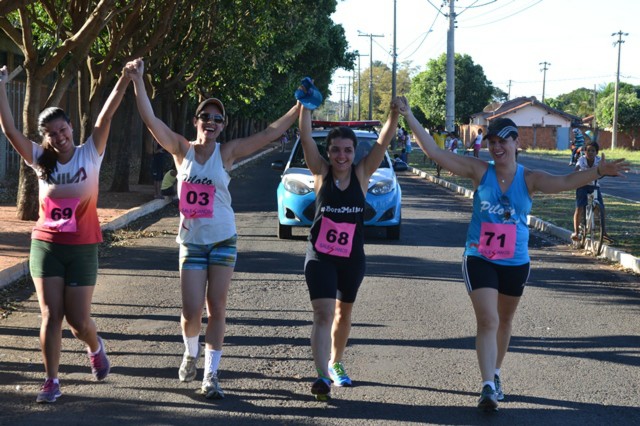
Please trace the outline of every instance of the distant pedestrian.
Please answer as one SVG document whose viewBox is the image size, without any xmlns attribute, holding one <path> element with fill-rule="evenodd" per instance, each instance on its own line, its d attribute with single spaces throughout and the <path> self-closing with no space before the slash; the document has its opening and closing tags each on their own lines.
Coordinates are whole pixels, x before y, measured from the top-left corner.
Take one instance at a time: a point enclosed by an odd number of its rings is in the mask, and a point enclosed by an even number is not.
<svg viewBox="0 0 640 426">
<path fill-rule="evenodd" d="M 163 178 L 161 185 L 161 194 L 165 200 L 170 201 L 172 200 L 176 193 L 177 173 L 176 169 L 173 168 L 166 172 Z"/>
<path fill-rule="evenodd" d="M 587 171 L 577 171 L 565 176 L 555 176 L 542 171 L 528 169 L 516 162 L 516 153 L 519 145 L 518 128 L 509 118 L 493 119 L 485 137 L 492 160 L 488 162 L 475 158 L 457 155 L 437 147 L 435 141 L 422 127 L 411 111 L 405 98 L 400 98 L 399 105 L 400 112 L 409 124 L 421 148 L 438 163 L 455 174 L 472 180 L 474 188 L 473 211 L 467 234 L 467 240 L 462 263 L 463 278 L 473 306 L 477 324 L 476 349 L 482 380 L 482 387 L 478 407 L 487 411 L 497 410 L 499 400 L 504 399 L 501 377 L 501 366 L 508 349 L 512 328 L 512 321 L 529 276 L 530 262 L 528 249 L 529 231 L 527 223 L 527 216 L 531 210 L 533 193 L 556 193 L 577 188 L 603 176 L 622 176 L 622 172 L 629 169 L 629 164 L 623 160 L 606 162 L 603 155 L 599 166 Z"/>
<path fill-rule="evenodd" d="M 299 106 L 295 106 L 264 130 L 247 137 L 232 140 L 222 144 L 217 140 L 227 124 L 227 117 L 223 103 L 217 98 L 206 99 L 197 106 L 192 122 L 197 134 L 195 141 L 189 141 L 183 136 L 173 131 L 155 115 L 146 91 L 143 78 L 144 64 L 141 58 L 128 63 L 126 68 L 133 81 L 138 109 L 143 120 L 154 137 L 173 157 L 177 171 L 180 220 L 176 241 L 180 246 L 180 283 L 182 291 L 182 304 L 181 327 L 185 350 L 178 372 L 178 379 L 183 382 L 192 382 L 197 376 L 197 363 L 201 353 L 200 337 L 203 309 L 207 306 L 207 322 L 205 334 L 205 370 L 200 392 L 208 399 L 220 399 L 225 397 L 218 380 L 218 368 L 221 360 L 226 321 L 226 308 L 228 293 L 237 257 L 237 237 L 235 220 L 229 189 L 230 177 L 229 172 L 237 159 L 248 156 L 281 137 L 297 118 Z"/>
<path fill-rule="evenodd" d="M 154 196 L 157 200 L 163 198 L 161 192 L 161 184 L 165 171 L 165 164 L 166 152 L 158 143 L 154 141 L 153 144 L 154 148 L 153 149 L 152 163 L 151 168 L 154 185 Z"/>
<path fill-rule="evenodd" d="M 35 401 L 41 403 L 52 403 L 62 395 L 58 376 L 62 339 L 62 323 L 65 318 L 74 336 L 86 344 L 92 372 L 96 380 L 104 380 L 111 371 L 103 340 L 97 333 L 96 326 L 90 315 L 92 297 L 97 279 L 98 267 L 98 246 L 102 239 L 97 210 L 100 167 L 103 159 L 112 119 L 122 99 L 130 79 L 123 73 L 99 113 L 91 134 L 84 144 L 76 146 L 73 139 L 73 129 L 70 119 L 62 109 L 55 107 L 46 108 L 38 116 L 38 126 L 43 145 L 30 141 L 15 126 L 7 96 L 7 69 L 4 65 L 0 70 L 0 125 L 11 144 L 38 176 L 39 217 L 33 229 L 29 262 L 30 273 L 35 286 L 41 313 L 40 342 L 46 377 Z"/>
<path fill-rule="evenodd" d="M 482 145 L 483 137 L 483 130 L 478 128 L 478 132 L 473 145 L 473 154 L 475 158 L 479 158 L 479 153 Z"/>
</svg>

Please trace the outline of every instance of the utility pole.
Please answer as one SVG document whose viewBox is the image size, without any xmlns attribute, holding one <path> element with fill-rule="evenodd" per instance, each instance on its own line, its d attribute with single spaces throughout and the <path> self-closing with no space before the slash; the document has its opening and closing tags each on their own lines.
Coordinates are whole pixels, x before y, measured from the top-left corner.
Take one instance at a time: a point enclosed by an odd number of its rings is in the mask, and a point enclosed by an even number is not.
<svg viewBox="0 0 640 426">
<path fill-rule="evenodd" d="M 366 34 L 359 31 L 359 36 L 364 36 L 370 38 L 370 55 L 369 53 L 370 61 L 370 69 L 369 92 L 369 100 L 368 119 L 372 121 L 372 114 L 373 92 L 373 81 L 372 48 L 372 41 L 373 37 L 383 37 L 383 35 Z"/>
<path fill-rule="evenodd" d="M 540 70 L 543 71 L 543 81 L 542 98 L 541 102 L 544 103 L 545 97 L 546 73 L 548 68 L 547 68 L 551 64 L 545 61 L 538 64 L 543 66 L 544 67 Z"/>
<path fill-rule="evenodd" d="M 343 79 L 347 78 L 348 82 L 346 94 L 346 112 L 343 111 L 343 120 L 349 120 L 350 118 L 351 104 L 351 75 L 347 75 L 349 76 L 340 76 L 339 78 Z M 341 86 L 344 87 L 344 85 Z"/>
<path fill-rule="evenodd" d="M 392 70 L 392 95 L 391 100 L 395 99 L 396 95 L 396 85 L 397 63 L 397 45 L 396 41 L 397 25 L 397 17 L 396 13 L 397 5 L 397 0 L 394 0 L 393 5 L 394 6 L 393 11 L 393 52 L 392 57 L 393 55 Z"/>
<path fill-rule="evenodd" d="M 455 131 L 455 55 L 454 38 L 455 20 L 456 16 L 454 8 L 454 0 L 449 0 L 449 29 L 447 33 L 447 52 L 446 75 L 446 101 L 445 128 L 447 132 L 451 132 Z"/>
<path fill-rule="evenodd" d="M 358 74 L 357 78 L 358 82 L 358 120 L 361 120 L 361 69 L 361 65 L 360 58 L 363 57 L 370 56 L 368 55 L 363 55 L 358 52 L 360 51 L 356 51 L 356 53 L 358 57 Z"/>
<path fill-rule="evenodd" d="M 507 100 L 511 99 L 510 98 L 510 93 L 512 84 L 512 80 L 509 80 L 508 83 L 508 93 Z"/>
<path fill-rule="evenodd" d="M 617 72 L 616 77 L 615 91 L 614 98 L 614 108 L 613 125 L 612 136 L 611 149 L 615 149 L 617 146 L 617 140 L 618 118 L 618 108 L 619 86 L 620 69 L 621 47 L 622 43 L 624 43 L 624 40 L 622 40 L 622 36 L 628 36 L 628 34 L 621 31 L 616 32 L 618 33 L 613 33 L 612 36 L 618 36 L 618 40 L 613 43 L 614 47 L 617 43 L 618 47 Z"/>
</svg>

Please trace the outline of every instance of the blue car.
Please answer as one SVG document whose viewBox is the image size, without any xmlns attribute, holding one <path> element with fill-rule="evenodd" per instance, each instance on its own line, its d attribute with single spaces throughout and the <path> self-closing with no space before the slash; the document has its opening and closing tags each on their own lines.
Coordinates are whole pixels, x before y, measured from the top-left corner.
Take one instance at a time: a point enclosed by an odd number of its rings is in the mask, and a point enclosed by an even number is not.
<svg viewBox="0 0 640 426">
<path fill-rule="evenodd" d="M 299 138 L 295 143 L 286 165 L 283 161 L 276 161 L 270 166 L 275 170 L 282 172 L 281 181 L 277 189 L 278 221 L 278 237 L 282 239 L 292 238 L 292 227 L 310 227 L 314 218 L 315 208 L 314 178 L 305 163 L 302 147 Z M 397 240 L 400 236 L 401 214 L 401 190 L 389 154 L 385 152 L 385 156 L 379 167 L 370 178 L 367 192 L 364 218 L 366 226 L 385 227 L 387 238 Z M 354 163 L 358 163 L 370 150 L 379 137 L 372 126 L 381 126 L 380 121 L 336 122 L 314 122 L 312 136 L 318 145 L 319 152 L 326 157 L 325 138 L 332 127 L 343 126 L 353 127 L 358 140 Z M 317 126 L 325 126 L 321 130 Z"/>
</svg>

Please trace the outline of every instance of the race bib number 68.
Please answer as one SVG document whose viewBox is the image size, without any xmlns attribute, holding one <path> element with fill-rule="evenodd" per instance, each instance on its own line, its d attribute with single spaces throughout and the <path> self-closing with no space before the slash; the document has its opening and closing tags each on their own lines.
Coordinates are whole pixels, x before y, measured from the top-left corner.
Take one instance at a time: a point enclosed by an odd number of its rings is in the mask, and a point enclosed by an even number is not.
<svg viewBox="0 0 640 426">
<path fill-rule="evenodd" d="M 352 249 L 353 238 L 355 233 L 356 224 L 350 223 L 338 223 L 333 221 L 326 217 L 322 217 L 320 229 L 315 245 L 316 250 L 320 253 L 342 257 L 349 257 Z"/>
</svg>

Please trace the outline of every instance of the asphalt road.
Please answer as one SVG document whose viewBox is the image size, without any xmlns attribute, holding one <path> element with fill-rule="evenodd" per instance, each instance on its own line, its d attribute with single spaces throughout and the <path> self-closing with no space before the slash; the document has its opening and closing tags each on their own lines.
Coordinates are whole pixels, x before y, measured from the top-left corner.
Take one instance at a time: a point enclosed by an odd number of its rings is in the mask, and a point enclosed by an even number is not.
<svg viewBox="0 0 640 426">
<path fill-rule="evenodd" d="M 220 376 L 227 398 L 213 403 L 195 393 L 199 383 L 181 384 L 176 377 L 183 349 L 179 328 L 180 299 L 176 244 L 177 210 L 171 206 L 139 223 L 144 232 L 104 253 L 92 311 L 111 357 L 113 371 L 105 383 L 93 383 L 83 346 L 65 330 L 60 375 L 63 395 L 54 405 L 40 405 L 33 403 L 43 375 L 38 343 L 39 312 L 35 295 L 25 301 L 19 311 L 0 321 L 0 425 L 85 424 L 187 425 L 202 422 L 227 425 L 276 424 L 304 425 L 475 424 L 510 425 L 627 425 L 640 423 L 640 338 L 638 334 L 640 294 L 637 277 L 571 251 L 568 245 L 534 235 L 531 242 L 532 274 L 515 320 L 512 345 L 502 370 L 506 397 L 497 414 L 480 413 L 475 406 L 481 385 L 474 348 L 475 325 L 471 305 L 461 280 L 460 263 L 471 201 L 414 176 L 403 175 L 403 223 L 400 241 L 386 241 L 381 232 L 368 232 L 366 250 L 368 257 L 367 274 L 354 311 L 354 325 L 344 361 L 356 387 L 334 389 L 332 403 L 314 402 L 308 390 L 314 374 L 309 345 L 311 311 L 303 276 L 304 230 L 297 230 L 295 239 L 286 241 L 276 239 L 275 190 L 279 174 L 269 169 L 269 163 L 283 154 L 273 153 L 235 172 L 231 190 L 237 215 L 240 254 L 229 297 L 227 334 Z"/>
<path fill-rule="evenodd" d="M 608 177 L 604 178 L 599 181 L 605 198 L 607 195 L 620 197 L 640 203 L 640 174 L 636 173 L 628 173 L 623 177 Z M 556 160 L 543 159 L 534 155 L 523 154 L 519 156 L 518 162 L 529 168 L 543 170 L 556 175 L 565 175 L 571 173 L 575 168 L 568 166 L 568 162 L 563 162 Z M 484 159 L 490 159 L 488 154 L 485 150 L 482 157 Z"/>
</svg>

